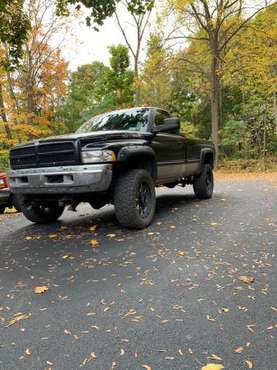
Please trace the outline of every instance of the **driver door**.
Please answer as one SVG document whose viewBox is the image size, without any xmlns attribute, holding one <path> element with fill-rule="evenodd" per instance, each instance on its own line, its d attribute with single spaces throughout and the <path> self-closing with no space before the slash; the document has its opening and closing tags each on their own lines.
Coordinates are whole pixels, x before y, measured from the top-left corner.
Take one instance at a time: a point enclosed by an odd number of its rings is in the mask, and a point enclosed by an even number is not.
<svg viewBox="0 0 277 370">
<path fill-rule="evenodd" d="M 152 144 L 154 149 L 156 153 L 158 165 L 158 182 L 161 183 L 172 182 L 177 180 L 183 176 L 185 164 L 185 139 L 177 133 L 171 132 L 161 132 L 156 134 L 153 140 Z M 163 124 L 165 119 L 170 117 L 169 113 L 165 111 L 161 110 L 156 110 L 154 114 L 154 124 L 156 127 Z"/>
</svg>

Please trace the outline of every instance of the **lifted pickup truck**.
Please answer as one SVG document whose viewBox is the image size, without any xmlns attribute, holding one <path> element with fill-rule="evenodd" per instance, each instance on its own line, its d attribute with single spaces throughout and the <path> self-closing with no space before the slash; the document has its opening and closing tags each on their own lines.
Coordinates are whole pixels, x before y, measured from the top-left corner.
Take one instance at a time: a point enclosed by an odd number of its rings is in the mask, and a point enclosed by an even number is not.
<svg viewBox="0 0 277 370">
<path fill-rule="evenodd" d="M 11 191 L 19 196 L 22 212 L 31 221 L 37 223 L 48 223 L 56 221 L 62 214 L 66 205 L 70 205 L 74 210 L 80 202 L 89 202 L 93 208 L 98 209 L 107 204 L 114 204 L 116 216 L 120 224 L 126 227 L 139 229 L 147 227 L 153 219 L 156 206 L 155 186 L 164 185 L 171 188 L 177 185 L 192 184 L 197 198 L 212 198 L 214 183 L 213 178 L 214 148 L 211 143 L 188 139 L 179 134 L 180 126 L 179 120 L 170 116 L 164 109 L 143 107 L 116 111 L 94 117 L 87 122 L 74 134 L 47 138 L 16 146 L 11 150 L 9 179 Z"/>
</svg>

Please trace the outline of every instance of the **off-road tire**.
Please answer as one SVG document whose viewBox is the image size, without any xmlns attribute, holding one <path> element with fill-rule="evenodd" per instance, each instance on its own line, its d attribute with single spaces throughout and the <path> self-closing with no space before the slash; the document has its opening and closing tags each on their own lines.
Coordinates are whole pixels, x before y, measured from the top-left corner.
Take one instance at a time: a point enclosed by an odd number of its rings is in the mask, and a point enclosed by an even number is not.
<svg viewBox="0 0 277 370">
<path fill-rule="evenodd" d="M 4 205 L 0 205 L 0 214 L 3 214 L 5 211 L 6 206 Z"/>
<path fill-rule="evenodd" d="M 142 169 L 135 169 L 122 174 L 116 181 L 114 193 L 114 202 L 116 218 L 122 226 L 132 229 L 143 229 L 150 225 L 155 215 L 156 203 L 155 185 L 150 173 Z"/>
<path fill-rule="evenodd" d="M 214 188 L 214 179 L 212 166 L 209 164 L 205 164 L 203 170 L 200 175 L 196 176 L 194 179 L 193 184 L 194 192 L 197 198 L 200 199 L 208 199 L 212 197 Z"/>
<path fill-rule="evenodd" d="M 64 206 L 59 206 L 58 202 L 52 202 L 44 205 L 28 203 L 30 204 L 28 204 L 24 199 L 20 200 L 20 208 L 24 215 L 27 219 L 34 223 L 43 224 L 49 224 L 55 222 L 62 214 L 64 210 Z"/>
</svg>

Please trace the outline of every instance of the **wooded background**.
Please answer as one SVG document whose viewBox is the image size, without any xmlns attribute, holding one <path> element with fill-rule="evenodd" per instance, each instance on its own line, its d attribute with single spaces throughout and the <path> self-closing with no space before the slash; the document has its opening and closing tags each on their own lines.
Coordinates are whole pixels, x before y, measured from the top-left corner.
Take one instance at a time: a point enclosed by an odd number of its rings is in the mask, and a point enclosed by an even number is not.
<svg viewBox="0 0 277 370">
<path fill-rule="evenodd" d="M 204 138 L 213 140 L 218 152 L 220 162 L 228 160 L 261 160 L 265 163 L 272 163 L 277 152 L 277 3 L 268 1 L 220 0 L 159 0 L 84 1 L 66 0 L 2 0 L 0 8 L 0 167 L 8 167 L 8 150 L 12 145 L 41 137 L 73 131 L 94 115 L 120 108 L 145 105 L 163 107 L 181 118 L 183 134 L 191 138 Z M 69 71 L 69 64 L 62 54 L 63 40 L 54 43 L 58 31 L 69 29 L 73 17 L 78 17 L 101 33 L 101 26 L 107 17 L 113 17 L 123 37 L 124 43 L 109 46 L 110 60 L 109 66 L 97 61 L 81 66 L 74 72 Z M 128 22 L 133 25 L 131 32 L 136 34 L 136 43 L 131 42 L 132 38 L 118 10 L 118 6 L 125 7 L 129 15 Z M 85 8 L 89 9 L 89 16 L 82 16 Z"/>
</svg>

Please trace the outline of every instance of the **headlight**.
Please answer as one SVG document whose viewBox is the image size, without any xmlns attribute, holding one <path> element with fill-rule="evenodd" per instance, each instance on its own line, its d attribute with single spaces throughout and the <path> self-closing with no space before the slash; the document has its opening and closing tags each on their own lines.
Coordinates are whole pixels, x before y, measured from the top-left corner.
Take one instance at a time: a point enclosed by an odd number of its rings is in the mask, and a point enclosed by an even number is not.
<svg viewBox="0 0 277 370">
<path fill-rule="evenodd" d="M 82 163 L 95 163 L 110 162 L 115 160 L 116 158 L 115 154 L 113 151 L 109 150 L 95 150 L 91 151 L 83 151 L 81 154 L 82 159 Z"/>
</svg>

